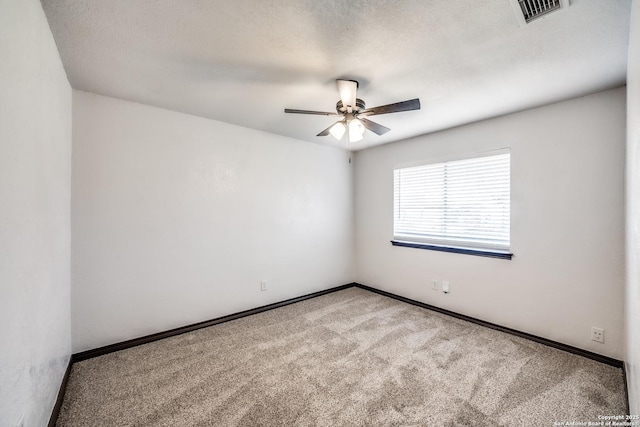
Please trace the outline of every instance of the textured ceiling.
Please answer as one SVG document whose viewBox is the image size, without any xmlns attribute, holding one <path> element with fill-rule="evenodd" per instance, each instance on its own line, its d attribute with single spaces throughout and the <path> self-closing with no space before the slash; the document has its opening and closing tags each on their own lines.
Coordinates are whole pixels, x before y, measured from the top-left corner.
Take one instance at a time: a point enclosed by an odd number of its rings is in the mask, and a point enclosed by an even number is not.
<svg viewBox="0 0 640 427">
<path fill-rule="evenodd" d="M 370 117 L 393 130 L 381 137 L 367 131 L 364 140 L 347 148 L 360 149 L 619 86 L 625 83 L 631 0 L 571 0 L 570 6 L 521 26 L 511 0 L 385 1 L 287 0 L 41 0 L 73 88 L 188 113 L 303 140 L 345 147 L 346 143 L 315 135 L 336 120 L 332 117 L 283 114 L 283 108 L 333 111 L 339 98 L 335 85 L 335 78 L 357 79 L 360 83 L 358 94 L 370 107 L 420 97 L 422 110 Z"/>
</svg>

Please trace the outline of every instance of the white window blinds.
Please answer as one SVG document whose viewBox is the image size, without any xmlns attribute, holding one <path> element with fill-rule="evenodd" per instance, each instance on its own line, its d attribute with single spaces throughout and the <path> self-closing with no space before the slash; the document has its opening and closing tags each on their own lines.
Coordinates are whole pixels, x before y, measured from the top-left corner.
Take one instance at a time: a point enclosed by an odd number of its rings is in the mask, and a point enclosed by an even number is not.
<svg viewBox="0 0 640 427">
<path fill-rule="evenodd" d="M 510 251 L 510 152 L 500 154 L 394 170 L 394 240 L 450 247 L 500 251 Z"/>
</svg>

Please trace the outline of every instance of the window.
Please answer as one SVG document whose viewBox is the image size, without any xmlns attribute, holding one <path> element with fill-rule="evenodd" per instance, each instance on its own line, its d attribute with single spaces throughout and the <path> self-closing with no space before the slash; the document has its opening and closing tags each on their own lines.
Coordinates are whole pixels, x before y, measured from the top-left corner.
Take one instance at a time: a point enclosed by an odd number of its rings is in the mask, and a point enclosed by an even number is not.
<svg viewBox="0 0 640 427">
<path fill-rule="evenodd" d="M 415 247 L 490 256 L 510 259 L 510 152 L 501 149 L 498 154 L 492 153 L 479 157 L 394 170 L 394 245 Z"/>
</svg>

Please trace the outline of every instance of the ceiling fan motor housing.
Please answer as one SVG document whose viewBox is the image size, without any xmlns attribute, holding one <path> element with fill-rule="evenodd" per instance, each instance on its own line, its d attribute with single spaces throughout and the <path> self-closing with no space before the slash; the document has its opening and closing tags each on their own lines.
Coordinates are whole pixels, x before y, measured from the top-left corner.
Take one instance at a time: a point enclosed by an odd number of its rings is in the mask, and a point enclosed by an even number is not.
<svg viewBox="0 0 640 427">
<path fill-rule="evenodd" d="M 362 99 L 356 98 L 355 106 L 352 106 L 352 113 L 356 113 L 356 114 L 364 110 L 365 108 L 365 103 Z M 347 113 L 348 111 L 347 107 L 343 106 L 343 103 L 340 99 L 336 104 L 336 111 L 340 114 Z"/>
</svg>

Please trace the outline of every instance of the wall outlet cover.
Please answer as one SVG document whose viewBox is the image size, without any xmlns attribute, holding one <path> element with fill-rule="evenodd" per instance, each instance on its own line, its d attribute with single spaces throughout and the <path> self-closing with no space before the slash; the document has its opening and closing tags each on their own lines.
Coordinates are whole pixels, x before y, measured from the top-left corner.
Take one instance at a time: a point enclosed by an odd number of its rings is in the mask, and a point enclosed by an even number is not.
<svg viewBox="0 0 640 427">
<path fill-rule="evenodd" d="M 595 327 L 592 327 L 591 334 L 591 340 L 602 343 L 604 343 L 604 333 L 605 333 L 604 329 Z"/>
<path fill-rule="evenodd" d="M 442 291 L 447 294 L 450 292 L 450 286 L 448 281 L 443 281 L 442 284 Z"/>
</svg>

